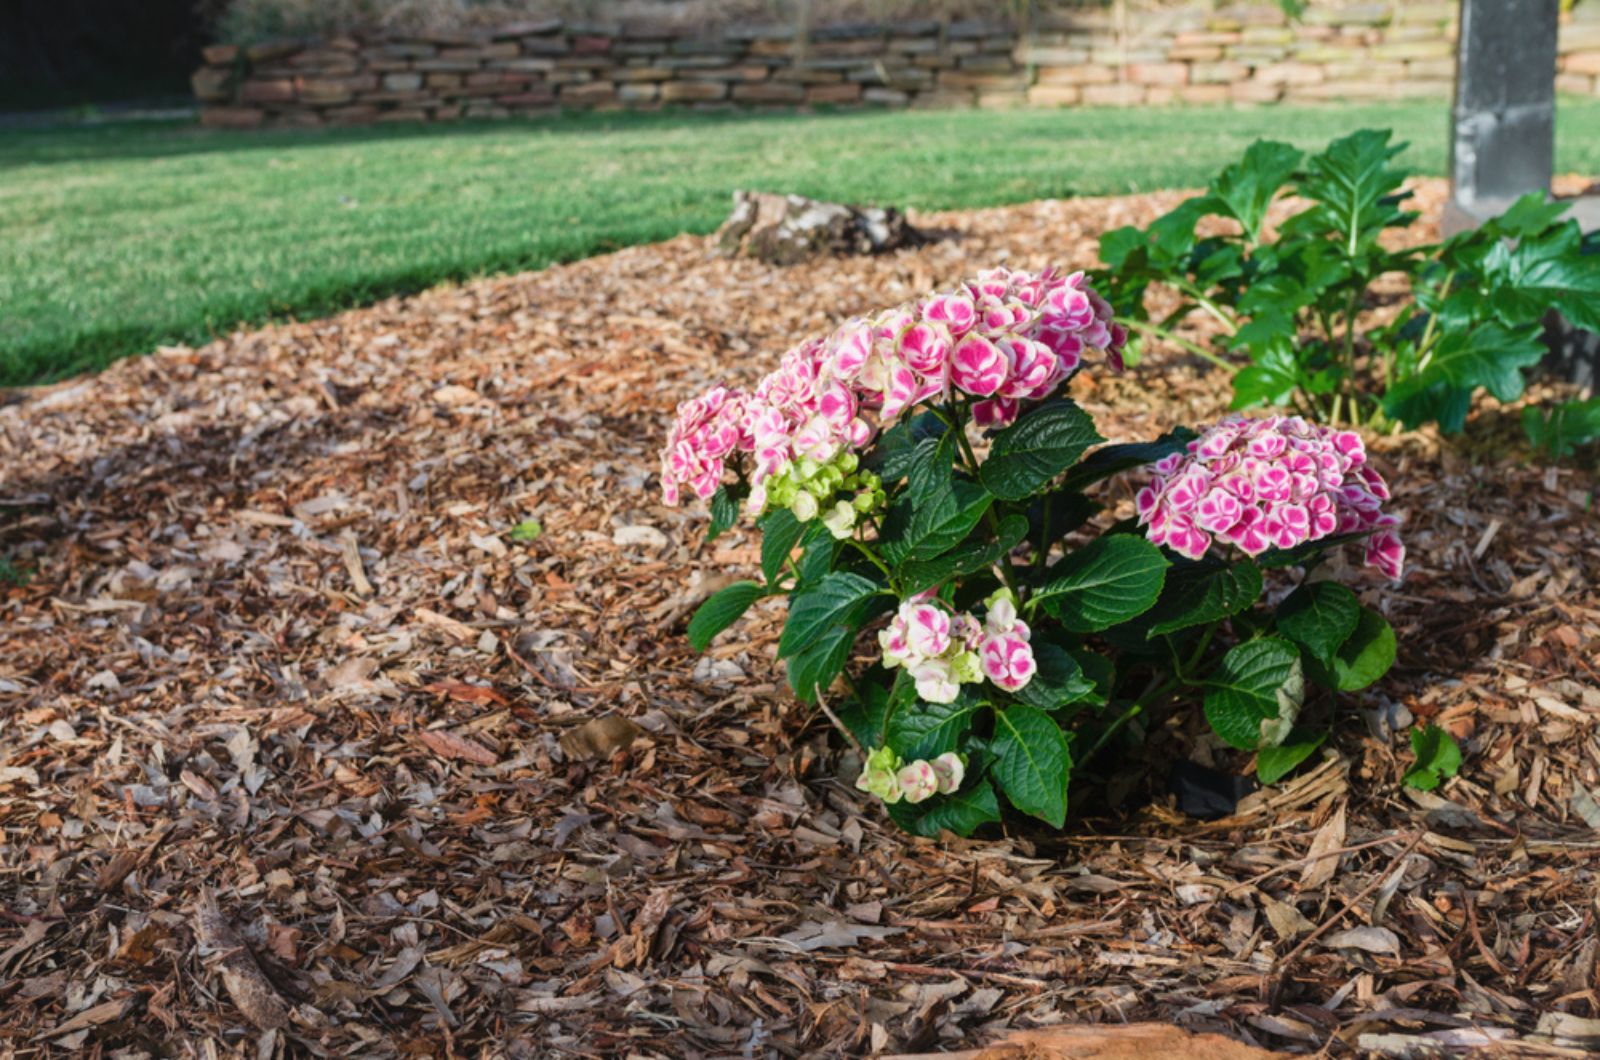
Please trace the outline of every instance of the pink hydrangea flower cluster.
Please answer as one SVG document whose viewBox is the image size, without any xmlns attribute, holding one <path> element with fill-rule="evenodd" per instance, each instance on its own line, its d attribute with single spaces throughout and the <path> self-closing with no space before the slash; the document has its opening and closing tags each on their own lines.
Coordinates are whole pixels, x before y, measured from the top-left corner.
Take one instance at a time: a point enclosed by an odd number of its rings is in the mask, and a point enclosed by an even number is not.
<svg viewBox="0 0 1600 1060">
<path fill-rule="evenodd" d="M 662 457 L 663 498 L 675 505 L 685 490 L 704 500 L 716 492 L 728 462 L 737 452 L 753 455 L 751 510 L 765 510 L 768 482 L 805 461 L 808 468 L 827 464 L 842 453 L 864 450 L 876 433 L 919 404 L 964 395 L 973 400 L 973 418 L 983 426 L 1000 426 L 1015 420 L 1022 402 L 1048 397 L 1079 368 L 1087 351 L 1101 350 L 1112 370 L 1121 372 L 1126 330 L 1112 322 L 1110 306 L 1087 284 L 1083 273 L 1034 272 L 996 268 L 948 291 L 842 325 L 824 340 L 811 340 L 787 352 L 778 368 L 749 393 L 720 387 L 681 405 Z"/>
<path fill-rule="evenodd" d="M 1312 424 L 1297 416 L 1248 417 L 1232 413 L 1187 445 L 1187 452 L 1172 454 L 1153 465 L 1154 477 L 1136 495 L 1136 515 L 1150 540 L 1192 560 L 1202 558 L 1213 544 L 1235 546 L 1252 558 L 1272 548 L 1288 549 L 1333 535 L 1366 534 L 1365 563 L 1398 580 L 1402 574 L 1405 551 L 1397 529 L 1400 519 L 1380 510 L 1391 494 L 1382 476 L 1366 462 L 1365 446 L 1357 433 Z"/>
<path fill-rule="evenodd" d="M 870 752 L 856 783 L 858 789 L 875 795 L 890 805 L 902 800 L 914 804 L 924 801 L 936 794 L 952 794 L 958 790 L 965 776 L 965 758 L 956 752 L 945 752 L 931 761 L 920 759 L 904 764 L 890 747 L 885 746 Z"/>
<path fill-rule="evenodd" d="M 965 612 L 953 614 L 927 591 L 903 601 L 888 627 L 878 633 L 885 668 L 904 667 L 912 677 L 920 700 L 944 705 L 957 699 L 961 684 L 976 683 L 986 678 L 1005 691 L 1016 691 L 1026 686 L 1036 670 L 1028 626 L 1017 615 L 1016 600 L 1009 590 L 1001 589 L 989 598 L 984 622 Z"/>
</svg>

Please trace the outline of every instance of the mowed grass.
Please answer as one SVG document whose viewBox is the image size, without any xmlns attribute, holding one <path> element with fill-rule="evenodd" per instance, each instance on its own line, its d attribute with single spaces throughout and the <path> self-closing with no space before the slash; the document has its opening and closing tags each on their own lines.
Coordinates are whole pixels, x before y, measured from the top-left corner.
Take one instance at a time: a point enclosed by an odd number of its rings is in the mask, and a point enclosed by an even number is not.
<svg viewBox="0 0 1600 1060">
<path fill-rule="evenodd" d="M 963 208 L 1073 195 L 1113 194 L 1200 184 L 1259 136 L 1287 139 L 1309 149 L 1361 126 L 1390 127 L 1412 144 L 1402 161 L 1416 172 L 1443 173 L 1446 164 L 1447 108 L 1442 102 L 1307 108 L 848 113 L 808 115 L 594 115 L 489 125 L 234 133 L 170 124 L 0 132 L 0 386 L 52 381 L 167 342 L 197 343 L 242 324 L 290 316 L 306 318 L 444 281 L 542 266 L 687 232 L 709 232 L 726 217 L 731 191 L 743 187 L 923 208 Z M 1558 170 L 1600 171 L 1600 102 L 1567 102 L 1559 111 Z"/>
</svg>

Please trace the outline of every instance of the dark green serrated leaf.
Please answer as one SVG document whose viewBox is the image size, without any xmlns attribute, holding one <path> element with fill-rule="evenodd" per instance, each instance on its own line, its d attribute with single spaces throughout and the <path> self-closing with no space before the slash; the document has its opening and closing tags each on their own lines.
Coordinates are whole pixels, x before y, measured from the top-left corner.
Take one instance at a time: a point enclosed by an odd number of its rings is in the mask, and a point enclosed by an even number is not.
<svg viewBox="0 0 1600 1060">
<path fill-rule="evenodd" d="M 695 651 L 703 652 L 717 635 L 731 625 L 757 600 L 766 595 L 765 587 L 753 581 L 739 581 L 725 587 L 710 597 L 697 609 L 688 626 L 688 638 Z"/>
<path fill-rule="evenodd" d="M 1497 323 L 1486 323 L 1466 331 L 1450 330 L 1439 338 L 1425 367 L 1390 387 L 1382 400 L 1386 414 L 1411 426 L 1417 426 L 1439 401 L 1448 399 L 1451 391 L 1471 391 L 1481 386 L 1502 402 L 1514 400 L 1521 395 L 1524 384 L 1522 370 L 1538 363 L 1545 353 L 1537 324 L 1511 330 Z"/>
<path fill-rule="evenodd" d="M 1370 609 L 1362 608 L 1355 629 L 1333 657 L 1331 667 L 1313 661 L 1310 670 L 1311 676 L 1320 684 L 1337 691 L 1354 691 L 1367 687 L 1383 676 L 1393 664 L 1396 653 L 1396 640 L 1392 629 L 1383 617 Z"/>
<path fill-rule="evenodd" d="M 992 786 L 987 779 L 978 779 L 952 795 L 935 797 L 923 803 L 913 805 L 902 802 L 889 807 L 890 815 L 901 828 L 913 834 L 934 839 L 944 830 L 960 836 L 969 836 L 981 825 L 998 822 L 1001 818 L 998 801 Z"/>
<path fill-rule="evenodd" d="M 1272 636 L 1235 645 L 1224 657 L 1209 681 L 1204 701 L 1205 714 L 1214 731 L 1228 744 L 1242 750 L 1254 750 L 1261 741 L 1261 722 L 1279 717 L 1278 691 L 1290 682 L 1300 662 L 1299 652 L 1287 641 Z"/>
<path fill-rule="evenodd" d="M 938 436 L 948 432 L 950 427 L 931 410 L 900 421 L 881 434 L 864 459 L 864 466 L 878 474 L 886 485 L 907 477 L 916 445 L 925 438 Z"/>
<path fill-rule="evenodd" d="M 1554 405 L 1547 409 L 1531 406 L 1525 407 L 1522 412 L 1522 422 L 1529 441 L 1549 457 L 1559 459 L 1572 455 L 1578 448 L 1600 440 L 1600 396 L 1584 400 L 1574 400 Z"/>
<path fill-rule="evenodd" d="M 718 537 L 737 522 L 739 514 L 739 501 L 727 486 L 721 486 L 714 494 L 710 503 L 711 520 L 708 529 L 707 542 L 711 543 Z"/>
<path fill-rule="evenodd" d="M 803 702 L 815 702 L 818 691 L 828 689 L 847 664 L 858 630 L 839 624 L 820 633 L 800 650 L 788 657 L 786 661 L 787 678 L 791 688 Z"/>
<path fill-rule="evenodd" d="M 1032 645 L 1037 670 L 1029 683 L 1014 694 L 1019 701 L 1047 712 L 1051 712 L 1092 697 L 1096 691 L 1095 683 L 1084 672 L 1078 661 L 1064 649 L 1051 643 L 1040 641 Z"/>
<path fill-rule="evenodd" d="M 840 544 L 825 527 L 819 523 L 807 524 L 802 540 L 802 553 L 797 569 L 797 590 L 812 586 L 821 581 L 832 569 Z"/>
<path fill-rule="evenodd" d="M 957 748 L 960 738 L 971 730 L 976 713 L 985 706 L 977 697 L 963 690 L 963 694 L 951 704 L 935 704 L 919 702 L 907 708 L 898 710 L 890 717 L 886 729 L 888 745 L 906 761 L 929 760 Z"/>
<path fill-rule="evenodd" d="M 1016 423 L 996 433 L 988 456 L 980 469 L 980 478 L 991 494 L 1004 500 L 1018 501 L 1028 497 L 1074 464 L 1088 447 L 1102 440 L 1088 414 L 1070 400 L 1060 399 L 1039 406 L 1026 413 Z"/>
<path fill-rule="evenodd" d="M 1289 144 L 1259 139 L 1249 147 L 1240 161 L 1224 168 L 1211 185 L 1211 195 L 1222 208 L 1222 212 L 1240 222 L 1247 237 L 1253 242 L 1258 239 L 1270 205 L 1283 185 L 1292 177 L 1303 156 L 1301 151 Z"/>
<path fill-rule="evenodd" d="M 860 575 L 844 572 L 832 572 L 814 586 L 797 592 L 791 597 L 788 617 L 779 642 L 778 657 L 787 658 L 805 649 L 819 637 L 836 627 L 847 627 L 852 633 L 862 625 L 868 602 L 881 591 L 877 584 Z"/>
<path fill-rule="evenodd" d="M 943 584 L 953 578 L 993 566 L 1026 538 L 1029 528 L 1027 518 L 1014 513 L 1001 520 L 996 540 L 971 541 L 934 559 L 906 561 L 899 568 L 899 587 L 903 595 L 911 595 Z"/>
<path fill-rule="evenodd" d="M 1061 728 L 1044 713 L 1032 706 L 1012 706 L 995 714 L 995 737 L 991 746 L 995 759 L 991 773 L 1014 807 L 1060 829 L 1065 821 L 1071 764 L 1069 748 Z"/>
<path fill-rule="evenodd" d="M 1327 737 L 1327 733 L 1314 733 L 1296 728 L 1281 746 L 1261 748 L 1257 753 L 1256 772 L 1258 780 L 1263 784 L 1274 784 L 1303 762 L 1323 744 Z"/>
<path fill-rule="evenodd" d="M 957 481 L 952 484 L 952 503 L 925 508 L 915 508 L 906 495 L 895 501 L 879 541 L 879 553 L 893 568 L 910 561 L 930 560 L 957 546 L 971 533 L 995 499 L 987 490 L 970 482 Z"/>
<path fill-rule="evenodd" d="M 762 531 L 761 564 L 764 578 L 769 585 L 774 584 L 783 572 L 785 563 L 805 532 L 805 524 L 800 523 L 789 509 L 777 509 L 764 517 L 759 524 Z"/>
<path fill-rule="evenodd" d="M 1181 426 L 1151 442 L 1110 445 L 1095 449 L 1067 474 L 1060 487 L 1061 492 L 1079 490 L 1119 473 L 1154 463 L 1173 453 L 1185 451 L 1188 442 L 1196 437 L 1195 431 Z"/>
<path fill-rule="evenodd" d="M 1169 562 L 1159 549 L 1144 538 L 1126 534 L 1099 537 L 1049 569 L 1050 581 L 1034 593 L 1034 598 L 1072 632 L 1095 632 L 1136 617 L 1154 605 L 1161 592 Z"/>
<path fill-rule="evenodd" d="M 1277 629 L 1292 640 L 1305 647 L 1313 658 L 1325 665 L 1331 665 L 1334 655 L 1355 630 L 1360 616 L 1361 606 L 1354 593 L 1344 586 L 1333 582 L 1322 581 L 1303 584 L 1287 597 L 1276 611 Z"/>
<path fill-rule="evenodd" d="M 1152 638 L 1231 617 L 1251 606 L 1261 595 L 1263 584 L 1260 568 L 1247 558 L 1228 566 L 1216 567 L 1196 565 L 1176 567 L 1169 571 L 1161 597 L 1149 614 L 1155 619 L 1147 635 Z"/>
</svg>

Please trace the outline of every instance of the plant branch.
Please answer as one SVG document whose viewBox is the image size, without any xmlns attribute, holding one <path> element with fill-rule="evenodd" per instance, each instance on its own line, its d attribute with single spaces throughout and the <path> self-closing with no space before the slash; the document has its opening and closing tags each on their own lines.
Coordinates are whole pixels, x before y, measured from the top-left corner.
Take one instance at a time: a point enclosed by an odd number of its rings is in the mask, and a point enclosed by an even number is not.
<svg viewBox="0 0 1600 1060">
<path fill-rule="evenodd" d="M 1167 330 L 1148 322 L 1125 318 L 1121 323 L 1142 335 L 1170 342 L 1189 353 L 1206 361 L 1215 367 L 1232 375 L 1239 369 L 1235 366 L 1195 343 L 1180 337 Z"/>
</svg>

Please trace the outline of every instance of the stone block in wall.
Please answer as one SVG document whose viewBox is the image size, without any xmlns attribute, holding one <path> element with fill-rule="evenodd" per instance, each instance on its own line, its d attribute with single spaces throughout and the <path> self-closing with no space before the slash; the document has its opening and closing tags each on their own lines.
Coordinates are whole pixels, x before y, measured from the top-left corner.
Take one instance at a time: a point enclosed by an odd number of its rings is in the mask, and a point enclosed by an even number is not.
<svg viewBox="0 0 1600 1060">
<path fill-rule="evenodd" d="M 487 63 L 485 69 L 527 74 L 547 74 L 557 69 L 556 62 L 549 58 L 525 57 L 518 57 L 513 59 L 499 60 Z"/>
<path fill-rule="evenodd" d="M 1016 69 L 1016 65 L 1009 55 L 974 55 L 960 58 L 957 63 L 959 69 L 976 73 L 1007 73 L 1012 72 Z"/>
<path fill-rule="evenodd" d="M 565 39 L 561 38 L 531 37 L 524 37 L 518 41 L 521 54 L 531 56 L 549 56 L 556 57 L 568 55 L 569 47 Z"/>
<path fill-rule="evenodd" d="M 359 60 L 357 56 L 342 50 L 330 48 L 310 48 L 295 53 L 287 57 L 288 65 L 300 68 L 316 68 L 328 73 L 343 72 L 353 72 L 359 68 Z"/>
<path fill-rule="evenodd" d="M 1146 86 L 1131 83 L 1085 85 L 1082 90 L 1084 103 L 1088 105 L 1101 106 L 1130 106 L 1144 103 L 1146 96 Z"/>
<path fill-rule="evenodd" d="M 1089 59 L 1089 49 L 1080 47 L 1050 46 L 1030 45 L 1025 43 L 1018 46 L 1013 53 L 1016 61 L 1020 63 L 1041 66 L 1062 66 L 1086 63 Z"/>
<path fill-rule="evenodd" d="M 744 54 L 746 50 L 740 43 L 722 39 L 690 38 L 672 41 L 668 50 L 672 55 L 702 55 L 722 57 L 724 63 Z"/>
<path fill-rule="evenodd" d="M 587 69 L 559 69 L 545 76 L 546 83 L 555 85 L 589 83 L 597 80 L 595 72 Z"/>
<path fill-rule="evenodd" d="M 1227 59 L 1255 64 L 1280 61 L 1289 57 L 1290 47 L 1283 45 L 1242 44 L 1227 47 L 1224 52 Z"/>
<path fill-rule="evenodd" d="M 913 110 L 970 110 L 976 106 L 975 92 L 968 90 L 946 90 L 936 88 L 913 95 L 908 105 Z"/>
<path fill-rule="evenodd" d="M 1113 14 L 1110 10 L 1065 9 L 1061 10 L 1046 10 L 1035 12 L 1030 23 L 1032 29 L 1083 34 L 1114 32 L 1115 26 Z"/>
<path fill-rule="evenodd" d="M 901 18 L 888 21 L 885 26 L 893 37 L 937 37 L 940 33 L 943 24 L 936 18 Z"/>
<path fill-rule="evenodd" d="M 437 96 L 425 90 L 411 91 L 396 91 L 379 90 L 379 91 L 362 93 L 359 98 L 360 102 L 406 105 L 407 106 L 418 105 L 437 100 Z"/>
<path fill-rule="evenodd" d="M 767 41 L 755 41 L 749 46 L 747 53 L 752 57 L 769 57 L 778 58 L 789 57 L 795 53 L 797 46 L 796 42 L 787 40 L 777 40 Z"/>
<path fill-rule="evenodd" d="M 724 36 L 731 41 L 749 42 L 758 41 L 775 41 L 788 42 L 795 38 L 795 25 L 791 22 L 767 22 L 765 23 L 749 23 L 731 26 L 724 30 Z"/>
<path fill-rule="evenodd" d="M 269 116 L 269 124 L 277 127 L 290 128 L 320 128 L 326 125 L 322 115 L 315 110 L 300 108 L 279 112 Z"/>
<path fill-rule="evenodd" d="M 195 71 L 190 80 L 192 89 L 198 100 L 204 103 L 228 101 L 232 96 L 234 76 L 232 70 L 219 67 L 207 66 Z"/>
<path fill-rule="evenodd" d="M 724 56 L 704 55 L 686 56 L 668 55 L 656 60 L 657 64 L 677 71 L 696 69 L 712 69 L 726 67 L 729 63 L 729 58 Z M 861 60 L 850 60 L 855 63 Z"/>
<path fill-rule="evenodd" d="M 609 102 L 615 99 L 617 94 L 615 83 L 608 81 L 593 81 L 581 84 L 572 84 L 561 86 L 558 93 L 558 98 L 561 102 L 582 105 L 591 105 Z"/>
<path fill-rule="evenodd" d="M 1445 36 L 1441 31 L 1440 27 L 1429 25 L 1411 25 L 1407 26 L 1396 26 L 1385 29 L 1382 35 L 1385 43 L 1398 43 L 1414 41 L 1436 41 Z"/>
<path fill-rule="evenodd" d="M 1269 26 L 1246 26 L 1241 33 L 1240 44 L 1255 44 L 1284 45 L 1291 43 L 1294 39 L 1294 32 L 1287 27 Z"/>
<path fill-rule="evenodd" d="M 1366 46 L 1349 42 L 1340 41 L 1336 43 L 1316 43 L 1299 46 L 1293 49 L 1292 55 L 1297 60 L 1309 62 L 1332 63 L 1369 61 Z"/>
<path fill-rule="evenodd" d="M 382 74 L 387 73 L 408 71 L 413 69 L 414 63 L 410 60 L 382 57 L 364 57 L 362 67 L 365 72 Z"/>
<path fill-rule="evenodd" d="M 770 69 L 760 65 L 749 64 L 740 66 L 731 66 L 703 69 L 690 69 L 678 71 L 679 78 L 691 80 L 720 80 L 740 82 L 753 82 L 766 80 Z"/>
<path fill-rule="evenodd" d="M 265 111 L 257 108 L 208 106 L 201 109 L 200 115 L 202 126 L 207 128 L 244 129 L 261 127 L 265 119 Z"/>
<path fill-rule="evenodd" d="M 460 73 L 430 73 L 425 76 L 425 83 L 428 88 L 448 90 L 463 87 L 465 75 Z"/>
<path fill-rule="evenodd" d="M 915 55 L 936 54 L 940 49 L 940 43 L 937 37 L 908 37 L 906 38 L 892 38 L 888 43 L 888 51 L 895 54 L 908 55 Z"/>
<path fill-rule="evenodd" d="M 616 93 L 619 100 L 626 103 L 647 102 L 657 100 L 660 94 L 660 85 L 652 82 L 618 83 Z"/>
<path fill-rule="evenodd" d="M 1442 58 L 1414 60 L 1405 63 L 1406 76 L 1413 79 L 1426 80 L 1452 80 L 1456 72 L 1454 59 Z"/>
<path fill-rule="evenodd" d="M 971 40 L 989 37 L 1002 36 L 1010 32 L 1010 27 L 1003 22 L 984 19 L 962 19 L 953 21 L 947 26 L 946 37 L 950 40 Z"/>
<path fill-rule="evenodd" d="M 946 40 L 943 54 L 954 57 L 978 54 L 980 50 L 978 42 L 974 40 Z"/>
<path fill-rule="evenodd" d="M 1234 31 L 1194 30 L 1176 34 L 1173 40 L 1174 46 L 1223 46 L 1242 43 L 1242 31 Z"/>
<path fill-rule="evenodd" d="M 832 23 L 813 27 L 808 35 L 813 43 L 884 38 L 887 28 L 880 22 L 860 21 Z"/>
<path fill-rule="evenodd" d="M 1191 104 L 1207 105 L 1224 103 L 1230 100 L 1229 86 L 1221 84 L 1188 84 L 1190 85 L 1177 86 L 1175 90 L 1178 101 Z"/>
<path fill-rule="evenodd" d="M 1244 63 L 1232 61 L 1222 61 L 1210 63 L 1194 63 L 1191 68 L 1191 81 L 1196 84 L 1229 84 L 1241 81 L 1249 75 L 1250 67 Z"/>
<path fill-rule="evenodd" d="M 968 89 L 1024 91 L 1027 86 L 1025 77 L 1014 74 L 998 74 L 976 73 L 954 70 L 947 70 L 937 73 L 937 84 L 944 88 L 963 88 Z"/>
<path fill-rule="evenodd" d="M 302 46 L 301 42 L 294 40 L 261 41 L 245 48 L 246 57 L 253 64 L 260 64 L 288 57 L 299 51 Z"/>
<path fill-rule="evenodd" d="M 881 55 L 883 50 L 882 40 L 857 39 L 820 42 L 815 42 L 806 49 L 807 56 L 826 57 L 868 57 L 875 58 Z"/>
<path fill-rule="evenodd" d="M 382 111 L 377 116 L 376 121 L 380 123 L 417 123 L 426 122 L 429 116 L 427 111 L 421 107 L 398 107 Z"/>
<path fill-rule="evenodd" d="M 1591 95 L 1596 93 L 1597 78 L 1588 75 L 1562 72 L 1557 75 L 1555 81 L 1555 88 L 1558 93 L 1585 96 Z"/>
<path fill-rule="evenodd" d="M 671 42 L 664 40 L 617 40 L 613 45 L 609 54 L 614 58 L 625 59 L 639 58 L 650 59 L 670 53 Z"/>
<path fill-rule="evenodd" d="M 797 104 L 805 101 L 806 95 L 804 86 L 790 82 L 769 82 L 736 84 L 732 87 L 731 98 L 738 102 L 773 104 Z"/>
<path fill-rule="evenodd" d="M 1275 84 L 1268 84 L 1256 81 L 1237 81 L 1228 85 L 1230 100 L 1237 103 L 1270 103 L 1277 102 L 1283 94 L 1283 86 Z"/>
<path fill-rule="evenodd" d="M 1376 59 L 1403 60 L 1451 57 L 1454 53 L 1454 48 L 1450 41 L 1437 38 L 1432 40 L 1420 41 L 1386 42 L 1374 45 L 1369 53 Z"/>
<path fill-rule="evenodd" d="M 729 92 L 727 83 L 704 81 L 669 81 L 661 86 L 660 98 L 665 102 L 696 102 L 720 100 L 726 98 Z"/>
<path fill-rule="evenodd" d="M 427 42 L 409 41 L 383 43 L 364 50 L 362 54 L 369 57 L 381 57 L 399 59 L 424 59 L 437 57 L 439 48 L 435 45 Z"/>
<path fill-rule="evenodd" d="M 321 105 L 341 104 L 351 102 L 354 98 L 356 89 L 344 79 L 334 78 L 304 78 L 296 87 L 297 98 L 303 102 Z"/>
<path fill-rule="evenodd" d="M 1356 81 L 1326 82 L 1314 85 L 1294 86 L 1293 93 L 1296 99 L 1319 101 L 1328 100 L 1381 100 L 1395 98 L 1396 81 Z"/>
<path fill-rule="evenodd" d="M 202 56 L 205 63 L 211 65 L 223 66 L 230 65 L 236 62 L 240 54 L 240 49 L 237 45 L 225 44 L 214 44 L 202 48 Z"/>
<path fill-rule="evenodd" d="M 552 107 L 556 101 L 556 92 L 548 86 L 529 86 L 526 90 L 516 93 L 509 93 L 495 97 L 495 102 L 503 106 L 519 110 L 536 109 L 544 109 Z"/>
<path fill-rule="evenodd" d="M 1398 24 L 1413 23 L 1429 23 L 1440 24 L 1454 22 L 1459 12 L 1459 0 L 1404 0 L 1393 5 L 1393 22 Z"/>
<path fill-rule="evenodd" d="M 1046 107 L 1070 106 L 1079 104 L 1082 100 L 1081 88 L 1075 85 L 1057 84 L 1035 84 L 1027 90 L 1027 100 L 1032 105 Z"/>
<path fill-rule="evenodd" d="M 1406 75 L 1407 64 L 1397 61 L 1376 62 L 1368 60 L 1352 62 L 1331 62 L 1322 65 L 1328 81 L 1360 81 L 1365 80 L 1378 81 L 1403 79 Z"/>
<path fill-rule="evenodd" d="M 1131 63 L 1157 63 L 1165 60 L 1165 50 L 1157 48 L 1124 48 L 1112 45 L 1091 48 L 1090 61 L 1094 63 L 1115 66 Z"/>
<path fill-rule="evenodd" d="M 334 107 L 328 110 L 325 115 L 329 123 L 339 125 L 360 125 L 374 122 L 381 112 L 379 107 L 372 104 L 359 103 L 353 105 Z"/>
<path fill-rule="evenodd" d="M 903 106 L 910 102 L 911 97 L 906 91 L 884 87 L 870 87 L 864 89 L 861 97 L 863 102 L 876 105 L 896 107 Z"/>
<path fill-rule="evenodd" d="M 1573 53 L 1563 56 L 1559 63 L 1560 72 L 1568 74 L 1587 75 L 1600 75 L 1600 51 Z"/>
<path fill-rule="evenodd" d="M 612 79 L 619 82 L 641 83 L 666 81 L 674 77 L 674 72 L 666 67 L 658 66 L 628 66 L 613 68 L 610 73 Z"/>
<path fill-rule="evenodd" d="M 1064 85 L 1081 85 L 1113 83 L 1116 79 L 1115 71 L 1109 66 L 1093 64 L 1083 64 L 1070 66 L 1040 68 L 1037 73 L 1037 81 L 1041 84 Z"/>
<path fill-rule="evenodd" d="M 1383 2 L 1349 4 L 1308 4 L 1301 17 L 1307 22 L 1313 24 L 1380 26 L 1390 23 L 1396 6 L 1405 6 L 1404 3 L 1394 4 Z"/>
<path fill-rule="evenodd" d="M 239 91 L 239 100 L 244 103 L 254 104 L 283 103 L 293 102 L 297 97 L 295 80 L 285 78 L 267 79 L 256 79 L 252 78 L 241 85 Z"/>
<path fill-rule="evenodd" d="M 1151 85 L 1146 87 L 1146 93 L 1144 101 L 1145 105 L 1163 106 L 1170 105 L 1178 101 L 1177 91 L 1180 86 L 1166 85 Z"/>
<path fill-rule="evenodd" d="M 978 42 L 978 49 L 979 53 L 1002 54 L 1008 54 L 1014 50 L 1016 41 L 1013 36 L 1005 36 L 983 39 Z"/>
<path fill-rule="evenodd" d="M 1186 46 L 1174 46 L 1168 49 L 1166 57 L 1169 61 L 1182 62 L 1214 62 L 1222 59 L 1224 50 L 1221 46 L 1211 45 L 1188 45 Z"/>
<path fill-rule="evenodd" d="M 981 109 L 998 110 L 1018 109 L 1027 105 L 1027 96 L 1023 90 L 978 90 L 975 96 L 976 106 Z"/>
<path fill-rule="evenodd" d="M 837 83 L 845 80 L 845 72 L 837 70 L 815 69 L 797 66 L 780 68 L 772 73 L 773 80 L 809 84 L 820 84 Z"/>
<path fill-rule="evenodd" d="M 863 91 L 862 86 L 855 83 L 839 83 L 835 84 L 811 84 L 805 86 L 806 101 L 811 104 L 837 105 L 859 102 Z"/>
<path fill-rule="evenodd" d="M 422 89 L 425 75 L 418 72 L 405 72 L 403 73 L 390 73 L 383 76 L 381 82 L 383 89 L 391 91 L 413 91 Z"/>
<path fill-rule="evenodd" d="M 1175 85 L 1187 83 L 1189 76 L 1189 65 L 1184 63 L 1163 62 L 1161 63 L 1133 63 L 1126 67 L 1126 77 L 1134 83 L 1148 85 Z"/>
<path fill-rule="evenodd" d="M 515 21 L 503 24 L 494 28 L 491 35 L 493 39 L 501 40 L 511 38 L 545 35 L 558 33 L 563 27 L 563 20 L 558 17 L 545 17 Z"/>
<path fill-rule="evenodd" d="M 1301 62 L 1288 61 L 1262 65 L 1254 71 L 1254 78 L 1262 83 L 1283 85 L 1319 83 L 1325 79 L 1324 69 L 1321 65 Z"/>
<path fill-rule="evenodd" d="M 1558 34 L 1558 52 L 1564 54 L 1577 51 L 1592 50 L 1600 50 L 1600 20 L 1590 22 L 1572 22 L 1560 27 Z"/>
<path fill-rule="evenodd" d="M 413 65 L 416 70 L 426 73 L 463 73 L 475 71 L 481 68 L 481 64 L 475 61 L 469 61 L 435 58 L 436 59 L 420 60 Z"/>
<path fill-rule="evenodd" d="M 458 120 L 462 114 L 462 105 L 454 103 L 446 103 L 433 108 L 431 114 L 432 118 L 437 121 L 449 121 Z"/>
<path fill-rule="evenodd" d="M 513 112 L 507 107 L 487 100 L 475 100 L 466 104 L 463 109 L 463 117 L 470 120 L 475 119 L 502 119 L 509 118 Z"/>
</svg>

